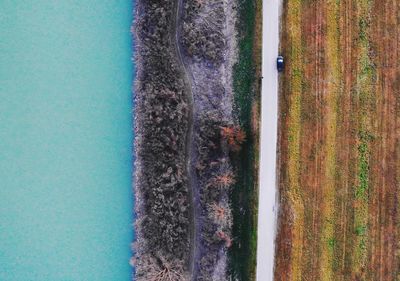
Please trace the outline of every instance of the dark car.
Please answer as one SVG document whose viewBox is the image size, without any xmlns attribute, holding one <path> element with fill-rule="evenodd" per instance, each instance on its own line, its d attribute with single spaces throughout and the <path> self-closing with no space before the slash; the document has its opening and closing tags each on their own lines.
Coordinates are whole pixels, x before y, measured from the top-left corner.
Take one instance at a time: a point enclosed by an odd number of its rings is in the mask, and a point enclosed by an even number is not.
<svg viewBox="0 0 400 281">
<path fill-rule="evenodd" d="M 284 60 L 283 56 L 278 56 L 277 59 L 277 68 L 278 72 L 282 72 L 284 69 Z"/>
</svg>

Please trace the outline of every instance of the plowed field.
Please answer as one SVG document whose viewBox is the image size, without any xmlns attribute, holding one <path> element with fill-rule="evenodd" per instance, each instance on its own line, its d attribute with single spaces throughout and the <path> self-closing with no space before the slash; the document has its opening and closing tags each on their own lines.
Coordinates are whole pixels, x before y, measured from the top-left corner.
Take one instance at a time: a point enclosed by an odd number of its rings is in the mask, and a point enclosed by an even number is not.
<svg viewBox="0 0 400 281">
<path fill-rule="evenodd" d="M 279 178 L 280 206 L 276 254 L 275 279 L 280 281 L 289 280 L 348 280 L 395 281 L 400 280 L 400 69 L 399 61 L 400 0 L 315 0 L 286 0 L 283 4 L 281 32 L 281 51 L 287 62 L 286 68 L 280 79 L 279 138 Z"/>
</svg>

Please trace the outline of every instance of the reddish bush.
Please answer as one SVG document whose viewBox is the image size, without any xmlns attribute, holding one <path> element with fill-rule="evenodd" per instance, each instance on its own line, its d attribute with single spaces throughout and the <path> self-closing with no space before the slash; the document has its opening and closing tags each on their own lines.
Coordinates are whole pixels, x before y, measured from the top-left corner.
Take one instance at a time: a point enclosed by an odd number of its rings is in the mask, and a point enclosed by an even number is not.
<svg viewBox="0 0 400 281">
<path fill-rule="evenodd" d="M 209 216 L 212 220 L 215 223 L 220 227 L 230 227 L 232 223 L 232 219 L 230 207 L 229 205 L 225 203 L 221 203 L 217 204 L 218 203 L 213 203 L 209 205 Z"/>
<path fill-rule="evenodd" d="M 219 238 L 225 241 L 225 244 L 227 248 L 230 248 L 232 244 L 232 238 L 228 234 L 223 231 L 217 231 L 216 234 Z"/>
<path fill-rule="evenodd" d="M 207 187 L 215 187 L 223 189 L 227 188 L 235 184 L 236 180 L 235 180 L 233 172 L 229 171 L 226 172 L 218 175 L 217 175 L 211 179 Z"/>
<path fill-rule="evenodd" d="M 242 128 L 238 126 L 229 126 L 225 127 L 221 127 L 221 132 L 220 132 L 223 139 L 225 139 L 229 147 L 232 151 L 238 151 L 241 149 L 241 145 L 243 144 L 246 139 L 246 135 Z"/>
</svg>

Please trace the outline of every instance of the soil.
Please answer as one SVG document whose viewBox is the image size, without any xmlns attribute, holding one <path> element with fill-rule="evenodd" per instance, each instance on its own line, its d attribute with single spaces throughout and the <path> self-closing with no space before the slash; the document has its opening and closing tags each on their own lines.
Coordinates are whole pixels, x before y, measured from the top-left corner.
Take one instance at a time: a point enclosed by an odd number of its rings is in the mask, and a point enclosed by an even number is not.
<svg viewBox="0 0 400 281">
<path fill-rule="evenodd" d="M 400 3 L 394 0 L 375 1 L 326 1 L 284 0 L 281 33 L 281 50 L 288 65 L 280 80 L 279 137 L 279 179 L 280 205 L 276 253 L 275 280 L 400 280 L 400 222 L 399 207 L 400 185 L 400 134 L 399 127 L 400 111 L 399 23 Z"/>
</svg>

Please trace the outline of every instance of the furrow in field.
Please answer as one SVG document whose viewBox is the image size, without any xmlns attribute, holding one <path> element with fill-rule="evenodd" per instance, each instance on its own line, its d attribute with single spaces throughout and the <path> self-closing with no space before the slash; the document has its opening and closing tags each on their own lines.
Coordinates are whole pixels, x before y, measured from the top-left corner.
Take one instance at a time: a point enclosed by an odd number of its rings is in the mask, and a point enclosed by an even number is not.
<svg viewBox="0 0 400 281">
<path fill-rule="evenodd" d="M 359 1 L 356 6 L 358 23 L 357 44 L 358 53 L 357 60 L 357 76 L 354 82 L 355 88 L 355 97 L 357 133 L 357 158 L 355 163 L 357 176 L 355 185 L 353 188 L 354 199 L 353 203 L 354 211 L 354 242 L 352 247 L 353 255 L 352 272 L 353 278 L 365 278 L 365 270 L 367 259 L 367 248 L 370 230 L 368 223 L 369 207 L 368 200 L 371 189 L 371 156 L 372 120 L 371 115 L 374 112 L 371 106 L 374 102 L 374 78 L 375 74 L 370 55 L 371 44 L 370 43 L 370 16 L 371 8 L 370 1 Z"/>
<path fill-rule="evenodd" d="M 336 271 L 341 273 L 338 277 L 340 281 L 348 280 L 350 262 L 347 262 L 352 241 L 352 217 L 347 213 L 352 210 L 351 201 L 350 186 L 352 185 L 351 180 L 355 177 L 350 174 L 350 163 L 354 153 L 351 148 L 352 144 L 351 130 L 353 126 L 351 120 L 352 105 L 351 101 L 352 81 L 354 78 L 354 68 L 355 60 L 352 60 L 356 53 L 353 43 L 352 37 L 354 32 L 353 30 L 355 25 L 352 14 L 353 0 L 346 0 L 340 2 L 340 13 L 339 20 L 340 24 L 338 30 L 340 41 L 339 49 L 343 50 L 340 56 L 340 67 L 343 78 L 340 92 L 339 93 L 337 107 L 337 144 L 336 161 L 341 166 L 337 168 L 336 177 L 336 202 L 337 208 L 335 238 L 336 236 L 335 253 L 335 259 L 337 260 Z"/>
<path fill-rule="evenodd" d="M 286 27 L 283 31 L 285 39 L 290 47 L 285 52 L 291 59 L 289 63 L 290 67 L 285 71 L 285 75 L 289 78 L 283 78 L 284 88 L 281 92 L 288 96 L 280 103 L 280 108 L 284 107 L 288 114 L 287 116 L 280 117 L 281 133 L 279 162 L 282 163 L 280 169 L 286 169 L 286 172 L 281 175 L 284 177 L 279 180 L 280 196 L 280 204 L 282 207 L 279 213 L 279 218 L 276 267 L 275 274 L 275 279 L 280 280 L 301 280 L 302 272 L 301 266 L 303 254 L 303 248 L 304 230 L 303 226 L 304 216 L 304 208 L 301 188 L 300 187 L 299 176 L 300 166 L 299 162 L 300 156 L 300 127 L 302 80 L 303 73 L 302 60 L 301 23 L 301 0 L 284 2 L 284 18 Z M 285 239 L 290 236 L 290 240 Z"/>
<path fill-rule="evenodd" d="M 335 226 L 335 213 L 336 193 L 335 184 L 337 168 L 336 165 L 336 152 L 338 147 L 336 146 L 337 128 L 337 102 L 341 87 L 341 77 L 339 61 L 340 58 L 337 49 L 339 45 L 339 34 L 338 30 L 339 26 L 339 4 L 335 1 L 327 1 L 326 9 L 331 12 L 326 14 L 326 55 L 325 61 L 327 70 L 325 76 L 323 96 L 324 109 L 322 114 L 325 116 L 324 121 L 324 126 L 327 134 L 324 137 L 326 141 L 323 153 L 324 153 L 325 163 L 324 179 L 321 186 L 322 192 L 322 216 L 324 219 L 322 222 L 321 239 L 320 243 L 321 251 L 320 280 L 334 280 L 335 274 L 334 272 L 337 266 L 335 259 L 335 249 L 337 242 L 334 230 Z"/>
<path fill-rule="evenodd" d="M 312 60 L 315 70 L 313 77 L 309 77 L 310 81 L 314 80 L 315 86 L 315 91 L 305 91 L 302 95 L 310 95 L 311 97 L 315 97 L 315 125 L 310 129 L 316 133 L 315 143 L 313 143 L 315 156 L 314 165 L 314 182 L 313 187 L 315 194 L 313 201 L 314 206 L 313 211 L 314 220 L 313 221 L 313 232 L 311 237 L 313 242 L 311 254 L 306 257 L 306 259 L 312 261 L 314 266 L 311 278 L 317 278 L 320 274 L 319 270 L 321 266 L 322 259 L 318 259 L 312 258 L 320 254 L 320 249 L 318 246 L 323 238 L 321 234 L 322 216 L 319 214 L 322 212 L 323 204 L 323 190 L 320 183 L 324 180 L 321 174 L 324 169 L 324 148 L 325 144 L 324 137 L 325 132 L 323 124 L 325 117 L 323 111 L 324 88 L 325 72 L 324 65 L 321 63 L 325 56 L 325 30 L 326 26 L 325 19 L 323 15 L 325 8 L 325 1 L 316 1 L 314 4 L 316 22 L 314 32 L 311 33 L 314 38 L 315 48 L 314 53 L 315 59 Z M 301 174 L 308 174 L 304 169 Z M 308 141 L 303 137 L 302 137 L 303 141 Z M 304 224 L 305 229 L 309 227 Z M 305 24 L 309 24 L 305 19 Z M 303 115 L 307 112 L 304 110 Z M 307 163 L 304 158 L 304 163 Z M 306 135 L 304 131 L 303 136 Z"/>
<path fill-rule="evenodd" d="M 399 182 L 396 169 L 399 158 L 398 150 L 399 140 L 399 135 L 396 130 L 398 117 L 399 77 L 398 53 L 399 43 L 398 31 L 399 24 L 398 20 L 399 6 L 395 1 L 374 1 L 374 30 L 372 40 L 377 55 L 374 61 L 377 71 L 377 117 L 375 142 L 379 148 L 373 154 L 374 164 L 373 173 L 374 191 L 371 203 L 374 212 L 371 217 L 376 218 L 370 223 L 373 227 L 371 235 L 370 268 L 370 277 L 379 280 L 395 280 L 399 275 L 398 233 L 399 229 L 398 220 L 398 202 Z"/>
<path fill-rule="evenodd" d="M 288 114 L 278 114 L 278 140 L 277 171 L 279 171 L 277 179 L 279 192 L 278 203 L 279 207 L 278 214 L 278 219 L 276 245 L 274 279 L 277 280 L 290 280 L 292 274 L 291 269 L 292 255 L 291 242 L 293 239 L 293 220 L 290 216 L 292 208 L 289 199 L 288 172 L 288 152 L 287 148 L 289 143 L 289 134 L 288 130 L 289 118 Z M 289 21 L 292 14 L 287 1 L 284 1 L 281 19 L 282 26 L 281 29 L 281 38 L 280 53 L 284 54 L 283 49 L 291 40 L 290 32 L 286 32 L 291 25 Z M 279 94 L 279 111 L 287 113 L 289 106 L 289 95 L 282 95 L 288 90 L 289 86 L 286 82 L 290 80 L 284 75 L 279 82 L 280 89 Z M 285 74 L 289 73 L 286 67 Z M 299 9 L 299 3 L 295 6 Z"/>
<path fill-rule="evenodd" d="M 320 218 L 319 214 L 320 210 L 322 193 L 319 184 L 320 179 L 317 176 L 321 170 L 322 154 L 322 150 L 321 137 L 323 133 L 322 123 L 319 117 L 322 116 L 322 111 L 321 100 L 323 96 L 322 88 L 319 82 L 323 81 L 323 75 L 324 69 L 320 67 L 319 63 L 323 56 L 322 46 L 324 36 L 322 32 L 324 24 L 321 15 L 323 5 L 322 1 L 311 2 L 305 3 L 303 7 L 303 18 L 301 28 L 306 31 L 301 33 L 303 53 L 302 63 L 304 64 L 303 70 L 301 104 L 301 136 L 308 135 L 307 139 L 303 137 L 300 138 L 300 186 L 303 191 L 303 199 L 305 205 L 311 205 L 312 208 L 304 208 L 305 219 L 303 225 L 305 235 L 303 244 L 304 253 L 302 261 L 302 275 L 311 276 L 317 276 L 320 260 L 311 258 L 319 252 L 318 248 L 320 228 Z M 311 57 L 311 60 L 305 60 L 306 57 Z"/>
</svg>

